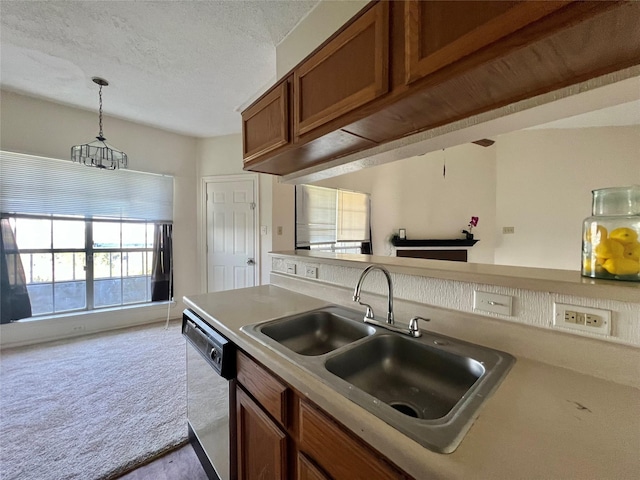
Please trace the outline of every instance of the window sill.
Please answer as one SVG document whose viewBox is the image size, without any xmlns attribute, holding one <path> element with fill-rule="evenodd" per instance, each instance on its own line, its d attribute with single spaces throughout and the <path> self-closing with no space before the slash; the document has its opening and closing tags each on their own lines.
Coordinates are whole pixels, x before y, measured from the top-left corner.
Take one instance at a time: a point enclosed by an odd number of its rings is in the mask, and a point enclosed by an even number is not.
<svg viewBox="0 0 640 480">
<path fill-rule="evenodd" d="M 24 319 L 0 326 L 0 344 L 1 348 L 17 347 L 39 343 L 60 340 L 102 332 L 158 322 L 166 321 L 168 314 L 170 319 L 181 317 L 181 311 L 177 314 L 175 308 L 180 307 L 182 303 L 174 301 L 156 302 L 152 304 L 142 304 L 116 307 L 90 311 L 72 312 Z"/>
<path fill-rule="evenodd" d="M 41 315 L 18 320 L 11 323 L 24 323 L 44 321 L 57 319 L 68 318 L 89 317 L 104 313 L 115 312 L 149 310 L 160 309 L 165 310 L 169 304 L 173 309 L 176 305 L 175 299 L 171 301 L 165 301 L 141 304 L 130 305 L 126 305 L 115 307 L 103 308 L 85 311 L 78 311 L 46 315 Z"/>
</svg>

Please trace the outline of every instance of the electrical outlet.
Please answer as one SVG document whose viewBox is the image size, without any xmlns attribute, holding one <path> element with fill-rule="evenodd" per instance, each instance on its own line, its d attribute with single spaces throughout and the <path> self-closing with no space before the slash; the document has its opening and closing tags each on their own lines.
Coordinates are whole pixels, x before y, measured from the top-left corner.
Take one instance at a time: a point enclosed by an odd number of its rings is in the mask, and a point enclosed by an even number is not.
<svg viewBox="0 0 640 480">
<path fill-rule="evenodd" d="M 305 277 L 310 278 L 317 278 L 317 267 L 310 266 L 306 266 L 305 269 Z"/>
<path fill-rule="evenodd" d="M 605 335 L 611 335 L 611 311 L 586 307 L 558 303 L 554 303 L 554 314 L 553 325 L 558 327 L 577 330 Z"/>
<path fill-rule="evenodd" d="M 504 228 L 503 226 L 502 233 L 505 234 L 514 234 L 515 232 L 515 227 L 511 226 L 505 226 Z"/>
<path fill-rule="evenodd" d="M 286 266 L 286 273 L 295 275 L 296 273 L 296 264 L 292 263 L 287 263 Z"/>
<path fill-rule="evenodd" d="M 77 333 L 85 331 L 86 328 L 85 325 L 78 325 L 71 327 L 71 332 L 73 333 Z"/>
</svg>

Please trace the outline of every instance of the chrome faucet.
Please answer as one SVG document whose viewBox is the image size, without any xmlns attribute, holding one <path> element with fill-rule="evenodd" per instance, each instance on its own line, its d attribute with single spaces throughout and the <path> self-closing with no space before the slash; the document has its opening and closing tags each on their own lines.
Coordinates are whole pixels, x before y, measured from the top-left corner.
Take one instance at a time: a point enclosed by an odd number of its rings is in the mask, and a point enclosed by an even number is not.
<svg viewBox="0 0 640 480">
<path fill-rule="evenodd" d="M 374 315 L 372 307 L 369 305 L 360 301 L 360 293 L 362 285 L 364 279 L 371 271 L 376 269 L 381 271 L 385 275 L 388 286 L 388 301 L 387 322 L 390 326 L 394 324 L 393 307 L 393 289 L 391 276 L 387 269 L 381 266 L 375 265 L 369 265 L 362 273 L 354 290 L 353 301 L 357 302 L 361 305 L 366 307 L 365 320 L 370 319 L 374 319 Z"/>
<path fill-rule="evenodd" d="M 391 276 L 387 269 L 378 265 L 369 265 L 362 273 L 355 288 L 352 301 L 357 302 L 361 305 L 366 307 L 364 322 L 382 327 L 392 331 L 412 336 L 416 338 L 422 335 L 418 325 L 418 320 L 429 321 L 429 319 L 415 316 L 410 320 L 408 328 L 397 327 L 395 324 L 393 309 L 393 288 Z M 360 294 L 364 279 L 371 271 L 376 269 L 381 271 L 385 275 L 388 286 L 388 308 L 386 322 L 382 322 L 374 318 L 374 313 L 371 306 L 361 301 Z"/>
</svg>

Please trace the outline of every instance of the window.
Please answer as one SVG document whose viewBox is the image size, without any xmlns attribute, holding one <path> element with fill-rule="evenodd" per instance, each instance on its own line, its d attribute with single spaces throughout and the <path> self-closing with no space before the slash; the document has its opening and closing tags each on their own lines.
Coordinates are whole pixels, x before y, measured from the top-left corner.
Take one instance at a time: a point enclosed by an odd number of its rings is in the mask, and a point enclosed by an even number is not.
<svg viewBox="0 0 640 480">
<path fill-rule="evenodd" d="M 345 253 L 370 253 L 370 204 L 369 195 L 357 192 L 307 185 L 296 186 L 296 248 Z"/>
<path fill-rule="evenodd" d="M 28 316 L 46 315 L 152 302 L 172 298 L 173 287 L 172 276 L 171 228 L 173 205 L 173 177 L 124 170 L 106 171 L 84 167 L 70 162 L 0 151 L 0 211 L 3 226 L 0 244 L 2 291 L 2 324 Z M 26 307 L 14 301 L 20 295 L 27 297 Z M 9 318 L 5 313 L 11 309 L 23 316 L 11 313 Z"/>
<path fill-rule="evenodd" d="M 78 219 L 58 217 L 45 218 L 15 215 L 8 215 L 14 233 L 23 268 L 33 316 L 150 302 L 154 228 L 153 223 Z"/>
</svg>

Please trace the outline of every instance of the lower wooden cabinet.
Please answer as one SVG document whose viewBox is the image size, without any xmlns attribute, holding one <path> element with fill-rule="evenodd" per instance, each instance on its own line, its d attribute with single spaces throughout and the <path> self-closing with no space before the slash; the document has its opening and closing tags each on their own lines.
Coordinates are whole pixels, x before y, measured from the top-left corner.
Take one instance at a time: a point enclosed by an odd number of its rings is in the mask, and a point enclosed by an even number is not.
<svg viewBox="0 0 640 480">
<path fill-rule="evenodd" d="M 280 479 L 303 480 L 386 480 L 411 478 L 393 465 L 385 458 L 312 403 L 304 399 L 295 390 L 244 353 L 238 352 L 238 372 L 236 392 L 236 433 L 238 478 L 242 480 L 273 480 Z M 274 403 L 279 407 L 274 409 L 273 399 L 283 399 L 282 408 L 279 400 Z M 285 410 L 288 415 L 280 415 Z"/>
<path fill-rule="evenodd" d="M 249 480 L 275 480 L 280 479 L 284 480 L 288 478 L 287 463 L 287 436 L 249 396 L 241 388 L 237 388 L 236 395 L 237 449 L 237 465 L 239 478 Z"/>
<path fill-rule="evenodd" d="M 328 480 L 331 478 L 324 474 L 307 456 L 299 452 L 297 458 L 297 473 L 296 480 Z"/>
</svg>

